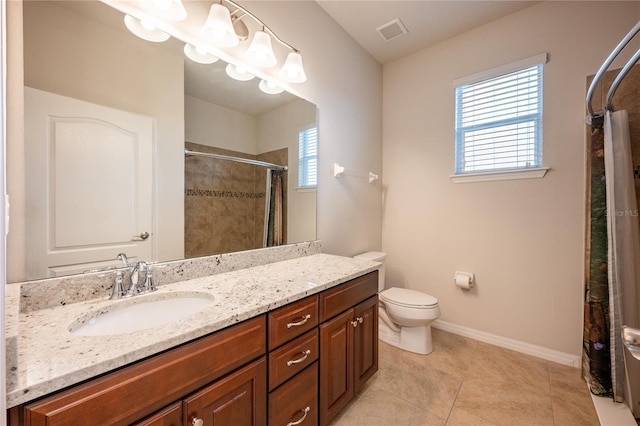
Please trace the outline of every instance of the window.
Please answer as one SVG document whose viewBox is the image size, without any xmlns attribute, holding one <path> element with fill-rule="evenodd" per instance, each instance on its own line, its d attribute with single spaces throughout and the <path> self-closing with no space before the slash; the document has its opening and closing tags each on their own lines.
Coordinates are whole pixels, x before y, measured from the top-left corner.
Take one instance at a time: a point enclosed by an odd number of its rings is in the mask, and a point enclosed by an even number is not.
<svg viewBox="0 0 640 426">
<path fill-rule="evenodd" d="M 471 81 L 456 85 L 455 91 L 456 115 L 456 155 L 455 174 L 480 173 L 538 168 L 542 166 L 542 67 L 546 59 L 546 54 L 493 71 L 493 75 L 470 77 Z M 529 62 L 525 67 L 522 62 Z"/>
<path fill-rule="evenodd" d="M 299 162 L 298 185 L 300 187 L 315 187 L 317 184 L 317 141 L 318 143 L 317 127 L 313 126 L 299 132 Z"/>
</svg>

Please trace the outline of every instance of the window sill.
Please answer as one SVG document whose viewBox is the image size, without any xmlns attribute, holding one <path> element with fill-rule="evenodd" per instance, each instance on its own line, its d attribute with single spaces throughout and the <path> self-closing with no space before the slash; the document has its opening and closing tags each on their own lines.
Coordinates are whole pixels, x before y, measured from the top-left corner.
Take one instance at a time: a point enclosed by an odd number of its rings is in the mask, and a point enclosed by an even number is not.
<svg viewBox="0 0 640 426">
<path fill-rule="evenodd" d="M 531 168 L 515 170 L 502 171 L 479 173 L 475 173 L 451 175 L 450 177 L 453 183 L 484 182 L 488 181 L 511 180 L 526 179 L 543 178 L 549 169 L 549 167 L 541 167 L 537 168 Z"/>
<path fill-rule="evenodd" d="M 298 192 L 316 192 L 316 186 L 310 186 L 306 187 L 297 187 L 294 189 Z"/>
</svg>

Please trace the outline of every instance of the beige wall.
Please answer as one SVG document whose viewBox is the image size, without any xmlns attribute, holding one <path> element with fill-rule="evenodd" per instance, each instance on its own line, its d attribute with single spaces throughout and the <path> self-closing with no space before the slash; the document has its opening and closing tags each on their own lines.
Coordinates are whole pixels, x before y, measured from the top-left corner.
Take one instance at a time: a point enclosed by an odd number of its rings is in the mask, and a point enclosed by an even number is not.
<svg viewBox="0 0 640 426">
<path fill-rule="evenodd" d="M 257 137 L 256 120 L 253 116 L 236 111 L 190 96 L 185 96 L 185 140 L 190 142 L 257 155 Z"/>
<path fill-rule="evenodd" d="M 382 247 L 388 254 L 388 284 L 421 290 L 439 298 L 443 321 L 578 356 L 581 345 L 584 254 L 585 168 L 585 77 L 596 72 L 603 60 L 640 17 L 640 4 L 635 2 L 544 2 L 530 8 L 388 65 L 384 67 L 384 145 L 383 149 L 385 198 L 383 209 Z M 450 179 L 454 166 L 454 93 L 452 82 L 458 78 L 544 52 L 549 53 L 549 61 L 544 68 L 544 87 L 543 162 L 551 169 L 544 179 L 455 184 Z M 476 273 L 477 288 L 466 292 L 454 286 L 452 279 L 456 270 Z"/>
</svg>

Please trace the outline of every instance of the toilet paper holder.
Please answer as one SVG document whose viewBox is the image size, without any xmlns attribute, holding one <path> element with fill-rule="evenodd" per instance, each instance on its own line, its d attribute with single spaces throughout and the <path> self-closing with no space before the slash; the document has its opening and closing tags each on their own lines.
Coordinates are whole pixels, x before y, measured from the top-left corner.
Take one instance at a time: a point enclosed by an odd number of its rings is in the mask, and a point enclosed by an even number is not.
<svg viewBox="0 0 640 426">
<path fill-rule="evenodd" d="M 469 289 L 474 287 L 475 283 L 474 274 L 467 272 L 456 271 L 454 277 L 454 281 L 455 285 L 464 289 Z"/>
</svg>

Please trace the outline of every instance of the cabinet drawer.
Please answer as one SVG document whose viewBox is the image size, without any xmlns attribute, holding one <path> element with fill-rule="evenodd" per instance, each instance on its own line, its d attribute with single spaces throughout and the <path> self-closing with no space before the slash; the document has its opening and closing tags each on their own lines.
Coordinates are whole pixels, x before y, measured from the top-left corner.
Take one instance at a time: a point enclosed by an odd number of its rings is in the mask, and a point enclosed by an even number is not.
<svg viewBox="0 0 640 426">
<path fill-rule="evenodd" d="M 280 426 L 290 424 L 294 424 L 302 426 L 318 425 L 318 410 L 317 401 L 318 379 L 318 363 L 315 362 L 269 395 L 269 426 Z"/>
<path fill-rule="evenodd" d="M 319 302 L 320 322 L 323 322 L 363 301 L 376 294 L 378 289 L 378 270 L 352 280 L 321 293 Z"/>
<path fill-rule="evenodd" d="M 318 359 L 318 330 L 314 329 L 299 337 L 293 341 L 273 351 L 269 355 L 269 390 L 271 391 L 291 377 Z"/>
<path fill-rule="evenodd" d="M 266 339 L 266 323 L 264 315 L 228 328 L 130 366 L 28 405 L 24 409 L 25 425 L 69 426 L 74 425 L 126 425 L 156 411 L 245 364 L 265 353 Z"/>
<path fill-rule="evenodd" d="M 269 345 L 269 349 L 273 349 L 315 327 L 318 323 L 318 300 L 317 296 L 311 296 L 278 309 L 268 314 Z"/>
</svg>

